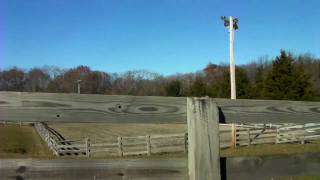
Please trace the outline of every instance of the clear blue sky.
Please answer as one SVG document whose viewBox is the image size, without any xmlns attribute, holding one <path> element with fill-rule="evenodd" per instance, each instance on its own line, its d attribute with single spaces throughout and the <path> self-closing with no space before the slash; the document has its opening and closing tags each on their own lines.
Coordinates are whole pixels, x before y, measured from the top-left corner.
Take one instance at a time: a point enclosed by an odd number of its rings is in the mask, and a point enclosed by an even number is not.
<svg viewBox="0 0 320 180">
<path fill-rule="evenodd" d="M 236 64 L 244 64 L 260 56 L 268 55 L 272 57 L 278 54 L 281 48 L 298 53 L 308 52 L 319 57 L 320 53 L 320 9 L 320 0 L 270 0 L 266 1 L 258 0 L 225 1 L 221 0 L 0 0 L 0 69 L 7 68 L 15 65 L 27 69 L 34 66 L 55 65 L 64 68 L 74 67 L 81 64 L 90 66 L 93 70 L 101 70 L 109 72 L 120 72 L 136 69 L 146 69 L 164 74 L 172 74 L 178 72 L 192 72 L 202 69 L 209 62 L 218 63 L 223 62 L 228 63 L 229 55 L 228 43 L 229 39 L 228 32 L 219 18 L 222 15 L 240 17 L 239 28 L 236 32 L 235 39 L 235 58 Z"/>
</svg>

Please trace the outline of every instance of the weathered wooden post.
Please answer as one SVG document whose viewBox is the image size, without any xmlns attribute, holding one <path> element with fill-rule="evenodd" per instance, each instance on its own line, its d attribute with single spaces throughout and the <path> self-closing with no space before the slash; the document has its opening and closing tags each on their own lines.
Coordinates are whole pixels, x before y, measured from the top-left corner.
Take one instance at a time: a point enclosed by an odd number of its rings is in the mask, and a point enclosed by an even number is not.
<svg viewBox="0 0 320 180">
<path fill-rule="evenodd" d="M 123 150 L 122 141 L 122 137 L 118 137 L 118 146 L 119 156 L 122 157 L 123 155 Z"/>
<path fill-rule="evenodd" d="M 236 134 L 236 128 L 235 124 L 232 124 L 231 129 L 231 140 L 232 148 L 235 148 L 236 146 L 237 139 Z"/>
<path fill-rule="evenodd" d="M 151 146 L 150 135 L 147 135 L 146 138 L 147 154 L 149 157 L 151 154 Z"/>
<path fill-rule="evenodd" d="M 49 148 L 52 149 L 51 135 L 49 131 L 47 131 L 47 137 L 46 137 Z"/>
<path fill-rule="evenodd" d="M 89 159 L 90 155 L 90 139 L 89 138 L 85 138 L 86 151 L 86 155 Z"/>
<path fill-rule="evenodd" d="M 251 142 L 251 140 L 250 135 L 251 137 L 250 132 L 250 128 L 247 128 L 247 132 L 248 142 L 248 146 L 250 146 Z"/>
<path fill-rule="evenodd" d="M 188 97 L 187 100 L 187 110 L 188 132 L 188 139 L 189 145 L 188 154 L 188 158 L 189 180 L 220 180 L 221 178 L 220 172 L 219 133 L 219 113 L 217 105 L 212 98 L 192 98 Z"/>
</svg>

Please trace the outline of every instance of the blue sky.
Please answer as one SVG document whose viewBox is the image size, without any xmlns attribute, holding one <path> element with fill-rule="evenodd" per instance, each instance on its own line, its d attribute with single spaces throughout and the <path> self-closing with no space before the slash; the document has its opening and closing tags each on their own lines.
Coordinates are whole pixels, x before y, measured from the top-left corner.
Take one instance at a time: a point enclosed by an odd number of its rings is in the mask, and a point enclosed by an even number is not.
<svg viewBox="0 0 320 180">
<path fill-rule="evenodd" d="M 228 63 L 229 57 L 229 40 L 228 32 L 219 18 L 222 15 L 240 17 L 239 28 L 235 35 L 235 58 L 236 64 L 243 64 L 265 55 L 272 57 L 278 54 L 280 49 L 286 49 L 298 53 L 310 52 L 319 58 L 320 52 L 320 37 L 319 33 L 320 25 L 320 0 L 270 0 L 266 1 L 258 0 L 227 1 L 217 0 L 0 0 L 0 69 L 7 68 L 15 65 L 26 69 L 37 66 L 54 65 L 64 68 L 74 67 L 78 65 L 87 65 L 96 70 L 102 70 L 108 72 L 122 72 L 128 70 L 145 69 L 167 75 L 177 73 L 192 72 L 204 68 L 208 62 L 217 63 Z"/>
</svg>

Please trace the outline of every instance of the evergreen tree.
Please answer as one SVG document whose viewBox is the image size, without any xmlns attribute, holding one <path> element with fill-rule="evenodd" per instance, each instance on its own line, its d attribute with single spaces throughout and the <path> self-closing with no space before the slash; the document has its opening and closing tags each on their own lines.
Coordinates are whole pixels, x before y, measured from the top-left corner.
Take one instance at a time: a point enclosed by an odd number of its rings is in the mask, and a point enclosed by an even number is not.
<svg viewBox="0 0 320 180">
<path fill-rule="evenodd" d="M 243 68 L 237 67 L 236 68 L 236 90 L 237 98 L 241 98 L 244 99 L 251 98 L 251 85 L 248 77 L 246 72 Z M 213 88 L 209 88 L 216 94 L 216 97 L 223 98 L 230 98 L 231 87 L 230 86 L 230 73 L 228 68 L 225 68 L 225 69 L 222 76 L 214 86 Z"/>
<path fill-rule="evenodd" d="M 312 89 L 313 89 L 311 84 L 309 81 L 311 76 L 306 75 L 304 71 L 302 66 L 294 67 L 294 59 L 291 54 L 286 52 L 282 50 L 280 53 L 280 56 L 276 57 L 275 61 L 273 63 L 272 69 L 268 75 L 265 82 L 265 89 L 264 93 L 265 97 L 272 99 L 284 99 L 299 100 L 303 100 L 310 99 L 313 93 Z"/>
<path fill-rule="evenodd" d="M 169 96 L 177 96 L 175 97 L 181 96 L 181 91 L 182 85 L 180 81 L 178 80 L 174 80 L 170 82 L 165 86 L 166 95 Z"/>
<path fill-rule="evenodd" d="M 191 86 L 189 90 L 189 91 L 188 95 L 191 96 L 198 97 L 202 97 L 207 95 L 207 89 L 206 85 L 203 80 L 202 78 L 197 77 Z"/>
<path fill-rule="evenodd" d="M 254 79 L 254 83 L 252 93 L 252 97 L 255 98 L 261 99 L 263 98 L 264 86 L 265 86 L 264 83 L 264 69 L 262 65 L 261 65 L 258 67 L 257 68 Z"/>
</svg>

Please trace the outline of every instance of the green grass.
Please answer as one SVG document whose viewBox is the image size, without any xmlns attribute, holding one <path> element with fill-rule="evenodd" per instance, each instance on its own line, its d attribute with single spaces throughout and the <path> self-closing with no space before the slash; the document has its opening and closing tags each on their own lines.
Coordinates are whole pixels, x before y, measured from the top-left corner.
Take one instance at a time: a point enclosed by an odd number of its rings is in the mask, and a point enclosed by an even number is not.
<svg viewBox="0 0 320 180">
<path fill-rule="evenodd" d="M 32 126 L 21 126 L 15 125 L 0 125 L 0 158 L 24 158 L 28 157 L 39 158 L 48 158 L 52 156 L 52 154 Z"/>
<path fill-rule="evenodd" d="M 313 153 L 320 152 L 320 141 L 313 141 L 312 143 L 302 144 L 273 144 L 255 145 L 243 147 L 231 148 L 221 150 L 221 156 L 225 157 L 244 156 L 256 156 L 277 155 L 286 155 L 290 154 L 309 153 Z"/>
</svg>

